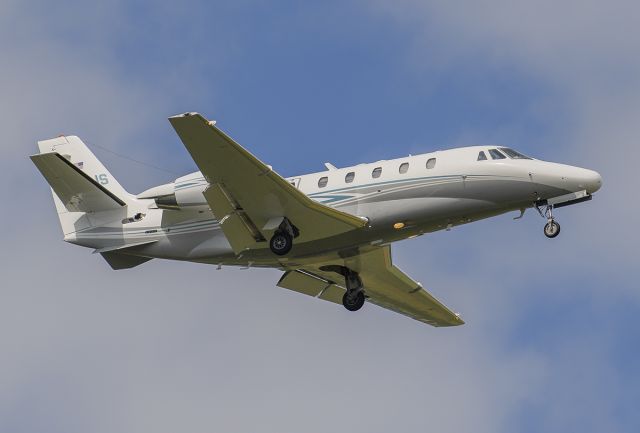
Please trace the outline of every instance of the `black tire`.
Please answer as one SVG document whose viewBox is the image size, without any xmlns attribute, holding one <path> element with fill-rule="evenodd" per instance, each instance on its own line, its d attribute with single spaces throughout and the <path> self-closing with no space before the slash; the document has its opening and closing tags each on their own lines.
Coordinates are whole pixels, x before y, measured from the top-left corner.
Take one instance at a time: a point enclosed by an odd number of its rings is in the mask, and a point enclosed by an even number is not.
<svg viewBox="0 0 640 433">
<path fill-rule="evenodd" d="M 360 309 L 365 304 L 365 299 L 364 292 L 361 290 L 354 295 L 347 292 L 343 295 L 343 304 L 346 309 L 350 311 L 356 311 Z"/>
<path fill-rule="evenodd" d="M 544 233 L 547 238 L 553 238 L 557 237 L 560 233 L 561 228 L 559 224 L 555 221 L 549 221 L 544 227 Z"/>
<path fill-rule="evenodd" d="M 270 241 L 270 248 L 273 253 L 277 255 L 282 256 L 286 255 L 291 249 L 293 245 L 293 241 L 291 236 L 285 232 L 280 231 L 275 233 L 272 237 Z"/>
</svg>

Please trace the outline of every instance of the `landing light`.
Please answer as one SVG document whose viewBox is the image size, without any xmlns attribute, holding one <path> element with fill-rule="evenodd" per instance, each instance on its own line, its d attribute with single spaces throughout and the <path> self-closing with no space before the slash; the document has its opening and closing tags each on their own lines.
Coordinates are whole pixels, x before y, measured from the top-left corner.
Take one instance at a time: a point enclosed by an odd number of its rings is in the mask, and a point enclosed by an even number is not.
<svg viewBox="0 0 640 433">
<path fill-rule="evenodd" d="M 405 227 L 405 223 L 401 222 L 398 222 L 393 225 L 393 228 L 397 230 L 401 229 Z"/>
</svg>

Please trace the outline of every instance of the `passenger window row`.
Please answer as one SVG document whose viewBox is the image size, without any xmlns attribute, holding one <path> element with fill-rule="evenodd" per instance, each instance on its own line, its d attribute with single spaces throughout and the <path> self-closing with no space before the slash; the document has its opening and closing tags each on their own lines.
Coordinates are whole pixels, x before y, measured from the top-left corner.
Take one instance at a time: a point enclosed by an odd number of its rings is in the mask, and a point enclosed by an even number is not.
<svg viewBox="0 0 640 433">
<path fill-rule="evenodd" d="M 398 170 L 400 174 L 404 174 L 408 172 L 409 166 L 409 162 L 405 162 L 400 165 Z M 328 183 L 328 177 L 323 175 L 318 181 L 318 187 L 321 188 L 326 187 Z M 377 167 L 373 169 L 371 176 L 375 179 L 380 177 L 382 173 L 382 167 Z M 345 183 L 352 183 L 355 178 L 355 172 L 348 172 L 345 176 Z M 426 169 L 433 169 L 436 164 L 436 158 L 430 158 L 426 163 Z"/>
</svg>

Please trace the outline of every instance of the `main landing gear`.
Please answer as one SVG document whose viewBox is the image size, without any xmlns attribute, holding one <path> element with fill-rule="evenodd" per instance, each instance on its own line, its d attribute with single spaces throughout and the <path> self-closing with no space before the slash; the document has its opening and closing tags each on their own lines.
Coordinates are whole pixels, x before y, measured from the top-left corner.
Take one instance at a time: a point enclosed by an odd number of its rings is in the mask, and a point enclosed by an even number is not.
<svg viewBox="0 0 640 433">
<path fill-rule="evenodd" d="M 277 255 L 283 256 L 287 254 L 291 249 L 293 245 L 293 240 L 292 236 L 288 233 L 283 231 L 276 231 L 272 237 L 270 241 L 270 248 L 273 253 Z"/>
<path fill-rule="evenodd" d="M 299 235 L 299 230 L 285 217 L 282 222 L 270 240 L 269 245 L 272 252 L 277 255 L 282 256 L 286 255 L 292 249 L 293 243 L 293 239 Z"/>
<path fill-rule="evenodd" d="M 350 311 L 357 311 L 364 305 L 366 298 L 362 281 L 358 273 L 344 266 L 336 265 L 327 265 L 320 267 L 320 270 L 327 272 L 334 272 L 342 275 L 345 279 L 345 284 L 346 290 L 342 300 L 345 308 Z"/>
<path fill-rule="evenodd" d="M 554 220 L 553 213 L 553 205 L 545 204 L 544 206 L 544 210 L 541 210 L 539 205 L 536 203 L 535 207 L 539 214 L 548 220 L 544 227 L 544 233 L 547 238 L 554 238 L 558 236 L 561 228 L 559 223 Z"/>
<path fill-rule="evenodd" d="M 358 274 L 355 272 L 345 268 L 344 277 L 345 275 L 345 284 L 347 289 L 343 297 L 343 304 L 346 309 L 350 311 L 357 311 L 365 304 L 365 298 L 364 291 L 362 282 Z"/>
</svg>

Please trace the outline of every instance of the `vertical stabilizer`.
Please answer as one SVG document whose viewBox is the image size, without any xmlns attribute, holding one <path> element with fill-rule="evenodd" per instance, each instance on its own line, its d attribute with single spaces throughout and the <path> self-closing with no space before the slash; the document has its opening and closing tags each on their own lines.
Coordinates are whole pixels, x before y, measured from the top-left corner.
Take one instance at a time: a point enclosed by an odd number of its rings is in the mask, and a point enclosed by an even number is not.
<svg viewBox="0 0 640 433">
<path fill-rule="evenodd" d="M 83 142 L 78 136 L 61 136 L 56 138 L 37 142 L 41 153 L 57 152 L 106 189 L 123 200 L 130 196 L 119 183 Z"/>
<path fill-rule="evenodd" d="M 127 205 L 135 200 L 120 184 L 82 141 L 76 136 L 63 136 L 37 142 L 41 153 L 31 158 L 52 188 L 53 197 L 62 228 L 65 237 L 80 230 L 94 226 L 97 220 L 95 216 L 100 212 L 108 213 L 121 208 L 125 209 Z"/>
</svg>

